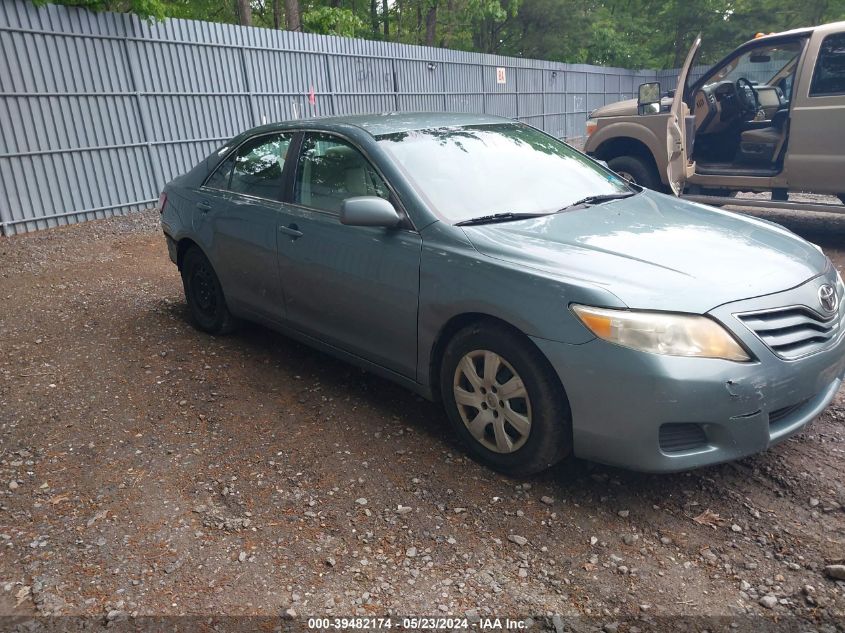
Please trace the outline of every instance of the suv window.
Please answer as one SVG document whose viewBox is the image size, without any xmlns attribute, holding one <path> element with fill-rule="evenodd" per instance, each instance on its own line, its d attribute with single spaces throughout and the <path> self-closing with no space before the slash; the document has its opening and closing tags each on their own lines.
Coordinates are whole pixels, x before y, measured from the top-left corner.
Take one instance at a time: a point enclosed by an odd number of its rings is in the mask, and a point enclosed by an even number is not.
<svg viewBox="0 0 845 633">
<path fill-rule="evenodd" d="M 822 41 L 810 91 L 810 96 L 832 95 L 845 93 L 845 32 L 828 36 Z"/>
<path fill-rule="evenodd" d="M 237 148 L 228 189 L 234 192 L 271 200 L 281 200 L 283 191 L 282 174 L 286 155 L 292 138 L 292 134 L 275 134 L 260 136 L 249 140 Z"/>
<path fill-rule="evenodd" d="M 306 206 L 332 212 L 339 212 L 342 202 L 347 198 L 359 196 L 377 196 L 388 199 L 389 191 L 385 183 L 367 159 L 354 147 L 342 139 L 325 134 L 312 133 L 306 135 L 303 141 L 297 171 L 294 195 L 294 202 Z"/>
</svg>

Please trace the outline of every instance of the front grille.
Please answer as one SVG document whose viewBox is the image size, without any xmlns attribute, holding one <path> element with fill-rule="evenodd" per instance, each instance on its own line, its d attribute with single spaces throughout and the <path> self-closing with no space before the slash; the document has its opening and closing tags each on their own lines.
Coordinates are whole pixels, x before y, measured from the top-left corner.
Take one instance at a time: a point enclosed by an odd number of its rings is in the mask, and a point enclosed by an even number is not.
<svg viewBox="0 0 845 633">
<path fill-rule="evenodd" d="M 751 330 L 777 355 L 788 360 L 793 360 L 820 350 L 836 337 L 840 328 L 840 322 L 837 314 L 826 318 L 808 308 L 797 306 L 736 315 L 740 320 Z"/>
<path fill-rule="evenodd" d="M 804 400 L 795 404 L 775 410 L 769 413 L 769 424 L 774 425 L 801 408 L 809 400 Z"/>
<path fill-rule="evenodd" d="M 707 445 L 707 438 L 701 425 L 693 423 L 668 423 L 661 426 L 659 430 L 659 442 L 662 452 L 671 453 L 693 450 Z"/>
</svg>

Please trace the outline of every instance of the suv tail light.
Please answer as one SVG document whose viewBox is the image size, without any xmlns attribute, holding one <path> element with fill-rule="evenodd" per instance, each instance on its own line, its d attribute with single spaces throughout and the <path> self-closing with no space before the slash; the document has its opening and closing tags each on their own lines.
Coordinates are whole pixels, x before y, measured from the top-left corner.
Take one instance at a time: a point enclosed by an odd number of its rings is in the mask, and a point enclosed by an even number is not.
<svg viewBox="0 0 845 633">
<path fill-rule="evenodd" d="M 159 197 L 157 207 L 160 213 L 163 213 L 167 200 L 167 194 L 164 192 L 162 192 Z"/>
</svg>

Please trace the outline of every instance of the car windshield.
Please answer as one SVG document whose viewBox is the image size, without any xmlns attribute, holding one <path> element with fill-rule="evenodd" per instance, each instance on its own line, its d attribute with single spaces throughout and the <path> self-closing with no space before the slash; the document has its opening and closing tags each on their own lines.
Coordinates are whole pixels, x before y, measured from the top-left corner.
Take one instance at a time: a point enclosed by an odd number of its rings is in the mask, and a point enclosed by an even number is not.
<svg viewBox="0 0 845 633">
<path fill-rule="evenodd" d="M 740 78 L 745 78 L 758 85 L 771 85 L 776 77 L 782 76 L 784 69 L 791 72 L 801 51 L 801 43 L 797 41 L 756 47 L 730 60 L 721 68 L 717 70 L 707 82 L 707 85 L 726 80 L 735 81 Z"/>
<path fill-rule="evenodd" d="M 417 190 L 443 219 L 453 224 L 486 215 L 499 213 L 528 214 L 552 213 L 586 197 L 624 194 L 632 191 L 625 181 L 560 141 L 533 128 L 519 123 L 502 123 L 397 132 L 377 137 L 379 144 L 395 158 Z"/>
</svg>

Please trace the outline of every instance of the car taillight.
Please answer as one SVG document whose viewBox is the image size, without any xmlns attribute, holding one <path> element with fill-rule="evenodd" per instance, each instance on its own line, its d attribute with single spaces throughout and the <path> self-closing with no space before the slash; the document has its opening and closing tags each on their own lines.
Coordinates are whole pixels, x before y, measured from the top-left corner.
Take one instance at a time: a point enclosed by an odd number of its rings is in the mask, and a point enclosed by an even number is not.
<svg viewBox="0 0 845 633">
<path fill-rule="evenodd" d="M 596 130 L 597 126 L 597 121 L 594 119 L 588 119 L 586 123 L 586 135 L 589 137 Z"/>
<path fill-rule="evenodd" d="M 167 194 L 164 192 L 162 192 L 159 197 L 157 207 L 160 213 L 163 213 L 167 200 Z"/>
</svg>

